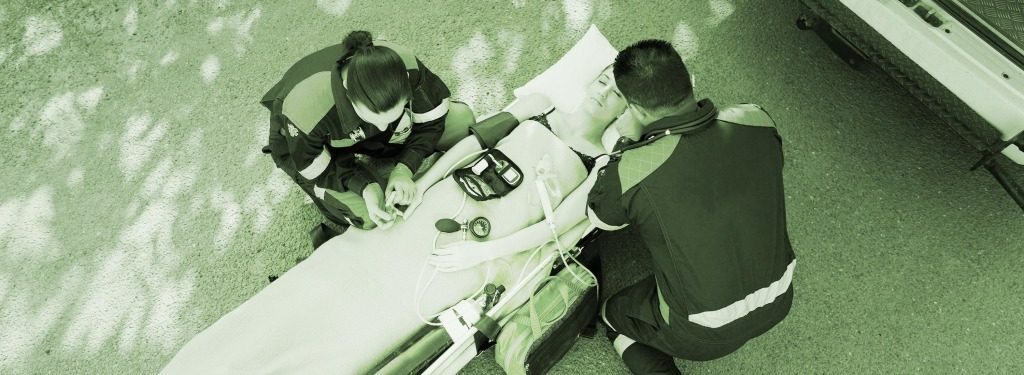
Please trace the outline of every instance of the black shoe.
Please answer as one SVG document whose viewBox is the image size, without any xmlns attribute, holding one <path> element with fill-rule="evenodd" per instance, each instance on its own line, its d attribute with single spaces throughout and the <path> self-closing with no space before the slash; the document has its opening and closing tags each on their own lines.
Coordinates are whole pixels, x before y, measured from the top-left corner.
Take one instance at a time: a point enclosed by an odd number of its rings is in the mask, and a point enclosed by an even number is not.
<svg viewBox="0 0 1024 375">
<path fill-rule="evenodd" d="M 310 232 L 310 236 L 311 240 L 314 250 L 330 239 L 342 233 L 335 230 L 323 223 L 320 223 L 313 228 Z"/>
<path fill-rule="evenodd" d="M 615 339 L 620 335 L 618 332 L 614 331 L 609 327 L 606 326 L 606 336 L 609 340 L 610 341 L 614 343 Z"/>
<path fill-rule="evenodd" d="M 266 154 L 270 154 L 271 153 L 271 149 L 269 145 L 266 145 L 261 149 L 262 153 Z"/>
</svg>

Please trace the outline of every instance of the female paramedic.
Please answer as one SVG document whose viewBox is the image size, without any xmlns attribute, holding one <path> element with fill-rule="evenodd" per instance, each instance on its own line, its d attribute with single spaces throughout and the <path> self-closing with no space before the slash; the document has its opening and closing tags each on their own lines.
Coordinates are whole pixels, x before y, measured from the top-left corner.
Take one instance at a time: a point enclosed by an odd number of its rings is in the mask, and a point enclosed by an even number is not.
<svg viewBox="0 0 1024 375">
<path fill-rule="evenodd" d="M 311 198 L 331 226 L 318 225 L 311 234 L 315 246 L 353 225 L 359 228 L 387 227 L 393 222 L 396 205 L 408 205 L 414 196 L 415 188 L 412 178 L 425 158 L 441 146 L 452 143 L 466 134 L 466 127 L 474 121 L 472 111 L 463 103 L 449 102 L 449 88 L 406 48 L 392 43 L 374 40 L 368 31 L 353 31 L 339 44 L 325 48 L 301 59 L 288 70 L 280 81 L 263 96 L 261 103 L 271 111 L 268 151 L 277 166 L 287 173 Z"/>
</svg>

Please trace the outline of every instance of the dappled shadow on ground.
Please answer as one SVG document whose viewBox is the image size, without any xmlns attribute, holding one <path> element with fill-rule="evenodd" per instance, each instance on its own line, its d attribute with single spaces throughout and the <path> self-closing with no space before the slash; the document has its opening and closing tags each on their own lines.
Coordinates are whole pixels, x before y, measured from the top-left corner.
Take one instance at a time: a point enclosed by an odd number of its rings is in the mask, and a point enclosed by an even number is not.
<svg viewBox="0 0 1024 375">
<path fill-rule="evenodd" d="M 266 140 L 266 114 L 254 103 L 264 87 L 245 80 L 246 75 L 276 75 L 288 63 L 275 63 L 270 69 L 244 61 L 261 58 L 250 53 L 266 10 L 262 4 L 172 2 L 157 4 L 130 3 L 111 14 L 96 8 L 59 5 L 43 9 L 3 9 L 3 22 L 18 23 L 22 35 L 15 44 L 2 46 L 1 68 L 27 83 L 18 96 L 5 98 L 5 141 L 20 144 L 4 162 L 8 189 L 0 197 L 0 247 L 0 297 L 5 305 L 0 317 L 0 368 L 12 371 L 48 371 L 82 365 L 101 372 L 115 369 L 156 370 L 188 338 L 263 286 L 266 275 L 279 273 L 310 251 L 302 233 L 317 216 L 259 150 Z M 443 71 L 453 69 L 460 78 L 450 81 L 455 95 L 488 112 L 501 107 L 508 99 L 511 77 L 517 70 L 526 38 L 525 32 L 478 29 L 459 46 L 448 68 L 443 61 L 432 62 Z M 555 10 L 566 10 L 565 32 L 581 33 L 590 22 L 588 2 L 566 2 L 563 8 L 546 7 L 545 28 L 564 20 Z M 321 17 L 342 17 L 353 4 L 347 1 L 318 1 Z M 497 63 L 503 65 L 500 75 L 482 67 Z M 329 43 L 301 47 L 304 54 Z M 286 199 L 291 205 L 280 210 L 275 207 Z M 281 43 L 267 34 L 266 45 Z"/>
<path fill-rule="evenodd" d="M 261 19 L 262 5 L 203 4 L 172 1 L 155 5 L 133 4 L 110 15 L 103 9 L 58 4 L 44 9 L 2 9 L 0 21 L 23 34 L 12 46 L 1 46 L 0 68 L 23 83 L 15 96 L 4 96 L 3 139 L 12 148 L 3 160 L 6 190 L 0 196 L 0 295 L 4 307 L 0 313 L 0 372 L 48 372 L 88 363 L 81 371 L 152 372 L 212 314 L 221 314 L 227 306 L 206 307 L 218 297 L 240 302 L 251 290 L 231 295 L 230 279 L 202 279 L 222 275 L 223 261 L 238 260 L 240 253 L 257 247 L 252 239 L 267 235 L 274 218 L 274 207 L 291 193 L 286 177 L 272 170 L 258 150 L 265 141 L 265 125 L 251 97 L 236 101 L 224 101 L 251 90 L 225 80 L 222 63 L 243 58 L 253 42 L 251 33 Z M 253 251 L 254 264 L 233 279 L 279 271 L 267 265 L 281 254 L 264 257 Z M 310 221 L 312 212 L 298 203 L 298 221 Z"/>
<path fill-rule="evenodd" d="M 265 286 L 267 275 L 282 273 L 311 251 L 304 233 L 318 220 L 316 211 L 259 150 L 266 140 L 266 111 L 255 101 L 297 58 L 338 41 L 351 28 L 365 28 L 416 50 L 422 61 L 450 85 L 454 99 L 467 102 L 480 114 L 495 112 L 510 101 L 512 89 L 549 67 L 594 22 L 618 48 L 644 36 L 670 39 L 698 75 L 696 87 L 703 95 L 737 101 L 763 100 L 778 120 L 787 145 L 787 186 L 793 237 L 805 265 L 853 258 L 852 251 L 877 246 L 941 246 L 942 236 L 920 240 L 901 232 L 927 232 L 931 223 L 945 230 L 976 217 L 1004 219 L 998 212 L 973 217 L 962 208 L 949 211 L 950 224 L 936 218 L 923 224 L 912 222 L 929 204 L 950 209 L 971 194 L 922 194 L 884 170 L 897 170 L 920 187 L 943 184 L 928 167 L 900 169 L 900 160 L 884 159 L 872 147 L 841 148 L 857 139 L 885 139 L 884 126 L 860 126 L 819 81 L 810 93 L 795 89 L 785 95 L 761 87 L 801 87 L 807 73 L 788 66 L 815 66 L 748 45 L 771 45 L 759 28 L 743 33 L 729 31 L 760 20 L 742 1 L 649 2 L 642 10 L 611 0 L 471 2 L 451 10 L 417 2 L 415 11 L 387 9 L 366 1 L 324 0 L 306 3 L 173 0 L 154 4 L 138 2 L 106 7 L 59 3 L 33 10 L 0 4 L 0 74 L 18 79 L 0 100 L 0 138 L 5 143 L 0 210 L 0 372 L 76 372 L 144 373 L 157 371 L 184 342 Z M 972 268 L 999 263 L 1004 253 L 974 248 L 962 261 Z M 827 276 L 800 276 L 808 296 L 828 300 Z M 910 254 L 849 260 L 885 268 L 885 258 L 913 264 Z M 920 112 L 879 114 L 870 119 L 913 122 Z M 884 92 L 880 80 L 848 80 Z M 839 97 L 841 101 L 869 107 L 870 99 Z M 891 133 L 912 138 L 927 132 L 917 129 Z M 834 277 L 862 280 L 841 267 Z M 826 67 L 816 72 L 828 77 L 847 77 Z M 977 243 L 1010 247 L 1009 239 Z M 939 139 L 924 139 L 929 148 L 942 147 Z M 898 101 L 901 95 L 881 95 L 881 100 Z M 634 275 L 619 275 L 614 283 L 624 283 Z M 886 213 L 874 201 L 894 207 Z M 961 264 L 935 266 L 945 271 Z M 828 140 L 841 134 L 850 141 Z M 494 365 L 477 361 L 478 369 Z"/>
</svg>

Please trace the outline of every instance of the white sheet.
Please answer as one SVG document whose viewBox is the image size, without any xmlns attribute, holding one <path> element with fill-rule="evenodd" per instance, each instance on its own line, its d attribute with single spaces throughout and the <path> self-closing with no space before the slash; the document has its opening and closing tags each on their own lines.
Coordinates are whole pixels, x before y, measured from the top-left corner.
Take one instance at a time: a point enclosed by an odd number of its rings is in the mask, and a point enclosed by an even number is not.
<svg viewBox="0 0 1024 375">
<path fill-rule="evenodd" d="M 327 373 L 361 373 L 374 366 L 378 361 L 422 326 L 413 303 L 419 273 L 431 250 L 435 220 L 453 214 L 463 194 L 448 177 L 428 191 L 421 206 L 409 220 L 384 231 L 363 231 L 353 229 L 329 241 L 308 258 L 233 311 L 193 338 L 164 369 L 164 373 L 184 374 Z M 574 187 L 585 178 L 586 172 L 575 154 L 549 131 L 535 122 L 524 122 L 498 147 L 524 169 L 524 185 L 500 199 L 484 202 L 468 201 L 459 219 L 485 216 L 493 223 L 492 236 L 503 236 L 542 219 L 541 209 L 534 196 L 532 166 L 547 153 L 558 170 L 558 179 L 562 187 Z M 484 281 L 486 266 L 455 273 L 438 273 L 419 306 L 426 315 L 440 311 L 475 291 Z M 508 258 L 509 270 L 497 266 L 491 280 L 509 286 L 525 265 L 528 251 Z M 525 301 L 528 293 L 516 297 Z M 577 238 L 565 240 L 575 244 Z"/>
</svg>

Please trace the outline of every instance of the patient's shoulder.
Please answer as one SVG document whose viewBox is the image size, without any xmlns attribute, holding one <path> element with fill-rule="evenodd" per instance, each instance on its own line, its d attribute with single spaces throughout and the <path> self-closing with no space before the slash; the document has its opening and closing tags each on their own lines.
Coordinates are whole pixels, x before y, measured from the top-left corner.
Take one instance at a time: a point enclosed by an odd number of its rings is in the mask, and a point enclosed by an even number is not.
<svg viewBox="0 0 1024 375">
<path fill-rule="evenodd" d="M 503 110 L 511 114 L 520 121 L 524 121 L 532 117 L 543 114 L 549 110 L 552 106 L 551 100 L 545 95 L 538 93 L 533 93 L 517 99 Z"/>
<path fill-rule="evenodd" d="M 775 122 L 763 108 L 756 104 L 743 103 L 724 107 L 720 109 L 717 118 L 720 120 L 736 124 L 749 126 L 762 127 L 775 127 Z"/>
</svg>

